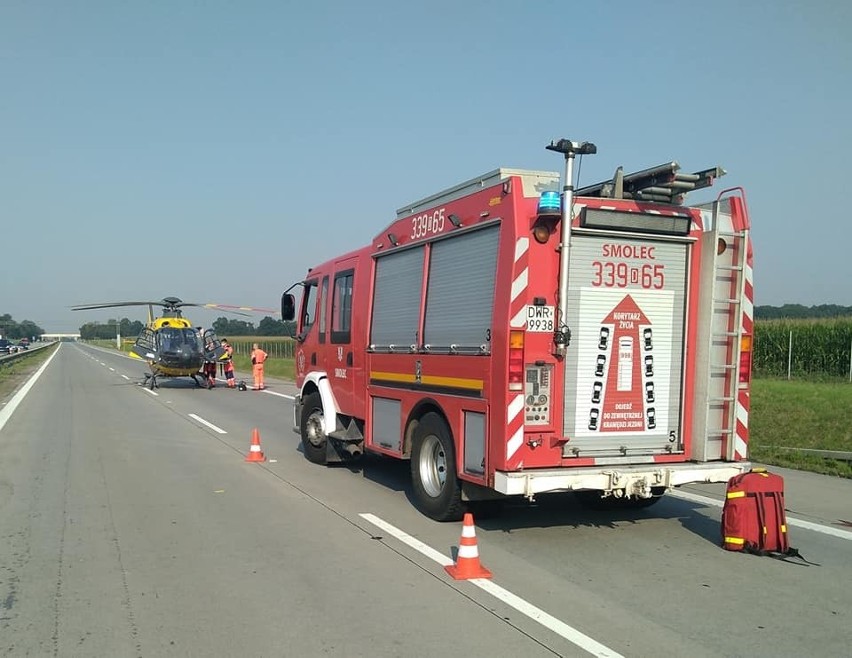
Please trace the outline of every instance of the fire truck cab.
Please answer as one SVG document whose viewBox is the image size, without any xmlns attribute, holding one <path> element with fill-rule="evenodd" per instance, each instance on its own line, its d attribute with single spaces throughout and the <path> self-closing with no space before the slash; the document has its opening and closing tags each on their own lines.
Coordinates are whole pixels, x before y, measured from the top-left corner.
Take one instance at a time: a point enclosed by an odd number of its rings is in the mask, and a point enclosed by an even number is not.
<svg viewBox="0 0 852 658">
<path fill-rule="evenodd" d="M 468 501 L 558 491 L 585 491 L 601 504 L 645 507 L 673 487 L 693 482 L 722 482 L 746 469 L 752 327 L 751 250 L 745 195 L 741 188 L 723 191 L 714 202 L 695 207 L 683 205 L 685 193 L 709 186 L 725 171 L 718 167 L 684 174 L 676 161 L 627 175 L 619 168 L 612 179 L 573 191 L 574 156 L 596 152 L 592 144 L 559 140 L 547 147 L 565 157 L 562 173 L 500 168 L 408 205 L 368 245 L 311 268 L 303 282 L 299 309 L 289 291 L 282 296 L 282 318 L 297 320 L 295 427 L 308 460 L 319 464 L 354 459 L 366 451 L 410 460 L 414 497 L 421 511 L 438 520 L 458 519 Z"/>
</svg>

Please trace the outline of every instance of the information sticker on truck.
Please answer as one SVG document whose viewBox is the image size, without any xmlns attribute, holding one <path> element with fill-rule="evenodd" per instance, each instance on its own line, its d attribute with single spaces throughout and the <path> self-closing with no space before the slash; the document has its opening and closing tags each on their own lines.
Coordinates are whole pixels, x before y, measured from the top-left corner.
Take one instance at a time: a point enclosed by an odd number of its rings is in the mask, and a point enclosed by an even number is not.
<svg viewBox="0 0 852 658">
<path fill-rule="evenodd" d="M 555 306 L 548 306 L 526 305 L 527 331 L 532 332 L 553 332 L 555 327 Z"/>
</svg>

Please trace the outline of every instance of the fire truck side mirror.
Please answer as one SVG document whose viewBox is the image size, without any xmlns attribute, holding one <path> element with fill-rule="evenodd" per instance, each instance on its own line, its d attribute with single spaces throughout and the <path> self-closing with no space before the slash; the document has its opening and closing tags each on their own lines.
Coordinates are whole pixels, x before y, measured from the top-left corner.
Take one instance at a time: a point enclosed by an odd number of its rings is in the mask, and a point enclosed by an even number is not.
<svg viewBox="0 0 852 658">
<path fill-rule="evenodd" d="M 293 321 L 295 317 L 295 298 L 293 294 L 287 293 L 282 295 L 281 304 L 282 321 Z"/>
</svg>

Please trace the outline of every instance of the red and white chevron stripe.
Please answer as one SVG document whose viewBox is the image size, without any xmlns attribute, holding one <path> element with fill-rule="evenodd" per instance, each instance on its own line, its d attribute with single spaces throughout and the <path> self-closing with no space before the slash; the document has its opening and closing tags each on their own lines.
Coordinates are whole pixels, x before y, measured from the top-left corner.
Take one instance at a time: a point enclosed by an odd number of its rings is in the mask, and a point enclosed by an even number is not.
<svg viewBox="0 0 852 658">
<path fill-rule="evenodd" d="M 741 385 L 738 390 L 737 398 L 736 421 L 734 451 L 734 460 L 746 459 L 748 454 L 750 397 L 750 385 Z M 742 335 L 752 336 L 752 355 L 753 351 L 754 325 L 753 320 L 753 281 L 752 254 L 749 234 L 747 232 L 743 246 L 746 250 L 746 264 L 744 270 L 744 297 L 742 301 L 741 326 Z"/>
<path fill-rule="evenodd" d="M 529 282 L 529 238 L 525 236 L 517 238 L 515 246 L 513 274 L 510 303 L 510 329 L 524 329 L 526 324 L 525 295 Z M 506 468 L 510 470 L 518 467 L 520 460 L 518 452 L 523 444 L 524 426 L 524 395 L 521 393 L 510 398 L 507 405 L 506 430 L 507 443 L 506 448 Z"/>
</svg>

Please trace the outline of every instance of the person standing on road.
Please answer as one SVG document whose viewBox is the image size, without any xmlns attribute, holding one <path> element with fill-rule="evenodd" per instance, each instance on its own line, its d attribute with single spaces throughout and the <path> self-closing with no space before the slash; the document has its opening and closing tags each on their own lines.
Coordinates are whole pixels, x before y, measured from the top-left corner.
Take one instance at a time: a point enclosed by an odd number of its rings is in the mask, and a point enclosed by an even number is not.
<svg viewBox="0 0 852 658">
<path fill-rule="evenodd" d="M 254 343 L 251 355 L 251 360 L 253 367 L 254 385 L 253 390 L 262 390 L 265 388 L 264 381 L 264 363 L 268 356 L 268 355 L 265 351 L 261 349 L 258 343 Z"/>
<path fill-rule="evenodd" d="M 226 350 L 222 358 L 224 362 L 224 373 L 228 387 L 232 389 L 236 387 L 234 376 L 233 353 L 234 350 L 226 338 L 222 338 L 221 343 L 222 347 Z"/>
</svg>

